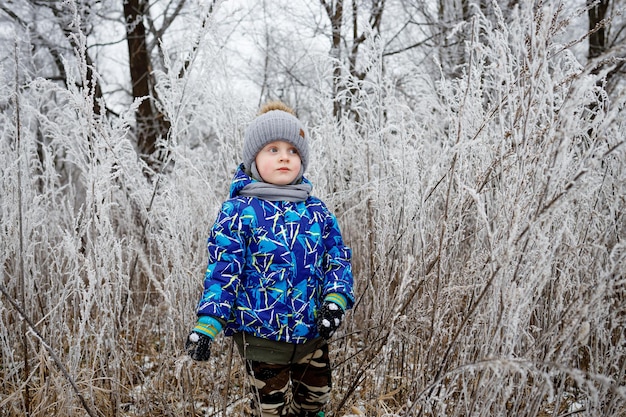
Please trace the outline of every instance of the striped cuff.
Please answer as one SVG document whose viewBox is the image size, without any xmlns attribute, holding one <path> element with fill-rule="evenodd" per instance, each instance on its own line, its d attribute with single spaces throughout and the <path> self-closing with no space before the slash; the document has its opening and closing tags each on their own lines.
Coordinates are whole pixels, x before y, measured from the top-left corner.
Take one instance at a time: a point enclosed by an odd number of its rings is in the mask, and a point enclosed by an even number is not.
<svg viewBox="0 0 626 417">
<path fill-rule="evenodd" d="M 199 316 L 198 321 L 193 331 L 209 336 L 211 339 L 215 339 L 217 335 L 222 329 L 222 324 L 216 319 L 210 316 Z"/>
<path fill-rule="evenodd" d="M 327 302 L 331 302 L 337 304 L 341 309 L 345 311 L 347 307 L 347 299 L 342 294 L 336 293 L 330 293 L 325 297 L 324 301 Z"/>
</svg>

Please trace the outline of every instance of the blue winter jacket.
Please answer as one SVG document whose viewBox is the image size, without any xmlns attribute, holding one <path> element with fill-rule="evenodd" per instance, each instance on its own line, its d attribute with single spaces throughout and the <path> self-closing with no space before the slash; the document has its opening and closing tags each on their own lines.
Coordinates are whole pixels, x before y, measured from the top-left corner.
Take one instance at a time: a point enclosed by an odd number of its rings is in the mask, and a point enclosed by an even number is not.
<svg viewBox="0 0 626 417">
<path fill-rule="evenodd" d="M 327 294 L 340 292 L 347 300 L 349 309 L 354 303 L 351 263 L 351 251 L 344 243 L 336 218 L 321 200 L 311 195 L 305 202 L 269 201 L 253 197 L 239 196 L 240 189 L 254 180 L 247 175 L 240 165 L 232 182 L 229 199 L 224 202 L 209 235 L 208 242 L 208 267 L 205 275 L 203 295 L 198 305 L 197 314 L 211 316 L 226 322 L 225 335 L 243 332 L 266 339 L 298 344 L 319 337 L 316 324 L 317 312 Z"/>
</svg>

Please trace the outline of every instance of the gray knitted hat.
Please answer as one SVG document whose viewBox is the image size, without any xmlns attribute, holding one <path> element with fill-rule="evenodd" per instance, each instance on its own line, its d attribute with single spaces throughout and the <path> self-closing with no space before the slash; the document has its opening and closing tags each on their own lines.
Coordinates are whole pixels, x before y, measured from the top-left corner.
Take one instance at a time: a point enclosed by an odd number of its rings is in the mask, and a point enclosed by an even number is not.
<svg viewBox="0 0 626 417">
<path fill-rule="evenodd" d="M 243 159 L 244 167 L 249 170 L 258 153 L 264 146 L 273 141 L 279 140 L 283 140 L 290 143 L 295 146 L 299 153 L 302 165 L 302 173 L 306 170 L 308 163 L 308 135 L 304 126 L 298 119 L 287 111 L 279 110 L 271 110 L 260 115 L 250 124 L 245 132 L 243 150 Z"/>
</svg>

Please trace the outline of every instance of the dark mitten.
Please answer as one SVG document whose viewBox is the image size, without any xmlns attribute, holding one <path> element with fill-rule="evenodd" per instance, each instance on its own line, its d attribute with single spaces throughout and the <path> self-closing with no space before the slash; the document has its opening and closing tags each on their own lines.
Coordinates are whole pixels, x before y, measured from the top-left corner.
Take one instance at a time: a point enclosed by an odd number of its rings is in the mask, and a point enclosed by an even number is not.
<svg viewBox="0 0 626 417">
<path fill-rule="evenodd" d="M 325 301 L 320 309 L 317 321 L 318 332 L 326 340 L 330 339 L 331 337 L 340 325 L 345 316 L 344 310 L 337 304 L 333 302 Z"/>
<path fill-rule="evenodd" d="M 194 360 L 199 361 L 207 361 L 210 356 L 210 347 L 212 340 L 209 336 L 193 331 L 188 335 L 185 345 L 185 349 L 190 357 Z"/>
</svg>

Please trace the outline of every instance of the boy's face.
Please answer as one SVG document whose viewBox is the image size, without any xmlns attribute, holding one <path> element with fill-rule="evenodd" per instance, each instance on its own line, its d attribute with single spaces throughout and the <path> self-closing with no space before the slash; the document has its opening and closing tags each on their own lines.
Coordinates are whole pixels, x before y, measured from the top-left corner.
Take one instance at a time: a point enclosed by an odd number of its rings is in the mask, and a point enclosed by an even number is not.
<svg viewBox="0 0 626 417">
<path fill-rule="evenodd" d="M 258 153 L 255 160 L 258 171 L 261 177 L 265 182 L 277 185 L 286 185 L 291 183 L 299 176 L 301 167 L 301 160 L 297 148 L 286 141 L 278 140 L 269 143 Z"/>
</svg>

